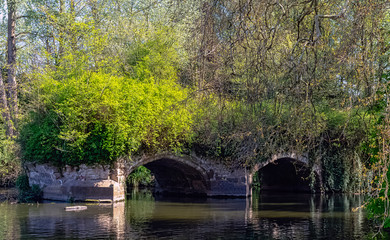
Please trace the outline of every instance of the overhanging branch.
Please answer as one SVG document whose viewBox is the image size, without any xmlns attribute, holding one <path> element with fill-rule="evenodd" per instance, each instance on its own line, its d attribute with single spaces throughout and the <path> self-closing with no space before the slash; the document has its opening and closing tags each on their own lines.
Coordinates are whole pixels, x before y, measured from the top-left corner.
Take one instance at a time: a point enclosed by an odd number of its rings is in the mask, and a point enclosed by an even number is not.
<svg viewBox="0 0 390 240">
<path fill-rule="evenodd" d="M 347 9 L 349 2 L 349 0 L 347 0 L 344 7 L 338 14 L 330 15 L 316 15 L 314 21 L 315 19 L 315 25 L 316 37 L 314 41 L 314 43 L 321 37 L 321 33 L 319 25 L 319 20 L 320 18 L 335 19 L 333 20 L 344 17 L 344 15 Z"/>
</svg>

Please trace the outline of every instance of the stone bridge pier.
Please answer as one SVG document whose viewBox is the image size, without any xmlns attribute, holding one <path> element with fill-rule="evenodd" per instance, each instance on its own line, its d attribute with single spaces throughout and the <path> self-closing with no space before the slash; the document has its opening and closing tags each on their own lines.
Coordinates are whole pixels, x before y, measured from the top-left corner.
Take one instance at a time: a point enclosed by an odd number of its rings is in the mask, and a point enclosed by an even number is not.
<svg viewBox="0 0 390 240">
<path fill-rule="evenodd" d="M 104 166 L 98 165 L 90 166 L 82 165 L 75 167 L 66 166 L 62 168 L 55 167 L 49 164 L 39 164 L 29 163 L 25 165 L 29 177 L 30 185 L 36 184 L 40 186 L 43 191 L 43 198 L 46 199 L 64 201 L 85 201 L 91 199 L 109 200 L 114 202 L 124 200 L 126 196 L 126 179 L 133 170 L 140 166 L 144 166 L 151 170 L 155 177 L 156 183 L 155 191 L 160 192 L 173 193 L 179 195 L 193 195 L 213 197 L 223 196 L 226 197 L 245 197 L 251 195 L 251 173 L 244 168 L 232 169 L 212 161 L 193 156 L 180 156 L 172 154 L 161 154 L 157 155 L 138 157 L 132 161 L 118 161 L 112 166 Z"/>
</svg>

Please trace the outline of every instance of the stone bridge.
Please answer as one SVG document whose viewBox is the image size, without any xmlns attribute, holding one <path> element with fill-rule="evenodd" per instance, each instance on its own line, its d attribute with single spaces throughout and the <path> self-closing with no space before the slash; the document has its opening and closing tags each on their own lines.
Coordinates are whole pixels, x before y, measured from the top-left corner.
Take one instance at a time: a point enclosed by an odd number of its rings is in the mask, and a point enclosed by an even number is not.
<svg viewBox="0 0 390 240">
<path fill-rule="evenodd" d="M 308 190 L 306 181 L 299 181 L 302 176 L 307 177 L 308 173 L 314 172 L 321 179 L 321 169 L 315 166 L 310 167 L 307 158 L 293 154 L 275 155 L 269 161 L 256 165 L 252 168 L 229 168 L 222 164 L 196 156 L 191 156 L 168 154 L 159 154 L 157 155 L 140 157 L 131 161 L 118 161 L 112 166 L 95 165 L 91 166 L 82 165 L 75 167 L 67 166 L 59 168 L 49 164 L 39 164 L 29 163 L 25 164 L 30 183 L 39 185 L 43 191 L 43 199 L 66 201 L 81 201 L 101 199 L 113 201 L 123 201 L 126 196 L 126 179 L 133 170 L 142 165 L 151 170 L 155 177 L 156 181 L 155 191 L 159 192 L 172 193 L 179 195 L 192 195 L 214 197 L 246 197 L 251 195 L 252 178 L 255 173 L 259 171 L 266 188 L 272 189 L 291 181 L 291 179 L 280 181 L 273 176 L 282 177 L 288 173 L 290 178 L 294 177 L 291 166 L 295 166 L 295 185 L 304 184 L 304 190 Z M 303 170 L 303 175 L 299 177 L 300 171 L 296 171 L 296 166 Z M 289 167 L 290 171 L 282 169 Z"/>
</svg>

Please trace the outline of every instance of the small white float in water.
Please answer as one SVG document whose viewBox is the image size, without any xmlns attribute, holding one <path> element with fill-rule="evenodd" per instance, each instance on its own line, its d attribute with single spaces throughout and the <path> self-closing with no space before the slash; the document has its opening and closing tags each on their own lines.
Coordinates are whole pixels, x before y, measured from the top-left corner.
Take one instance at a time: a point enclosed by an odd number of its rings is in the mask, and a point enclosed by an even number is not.
<svg viewBox="0 0 390 240">
<path fill-rule="evenodd" d="M 87 208 L 87 206 L 68 206 L 70 207 L 65 207 L 65 211 L 79 211 L 86 210 Z"/>
</svg>

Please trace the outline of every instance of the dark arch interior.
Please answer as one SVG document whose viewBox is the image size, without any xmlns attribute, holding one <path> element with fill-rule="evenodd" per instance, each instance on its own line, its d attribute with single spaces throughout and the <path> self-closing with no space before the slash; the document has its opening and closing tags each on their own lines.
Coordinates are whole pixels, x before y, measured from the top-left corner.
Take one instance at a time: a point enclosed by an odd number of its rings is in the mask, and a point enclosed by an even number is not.
<svg viewBox="0 0 390 240">
<path fill-rule="evenodd" d="M 260 189 L 266 191 L 291 192 L 310 192 L 310 169 L 302 163 L 289 158 L 283 158 L 276 161 L 267 165 L 259 170 L 258 175 L 260 183 Z"/>
<path fill-rule="evenodd" d="M 173 195 L 177 195 L 206 196 L 208 185 L 207 181 L 200 171 L 192 167 L 187 164 L 174 160 L 170 159 L 161 159 L 143 165 L 151 171 L 155 178 L 155 182 L 154 193 L 158 194 Z"/>
</svg>

